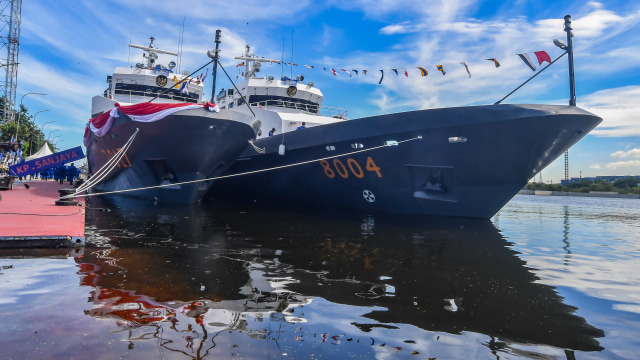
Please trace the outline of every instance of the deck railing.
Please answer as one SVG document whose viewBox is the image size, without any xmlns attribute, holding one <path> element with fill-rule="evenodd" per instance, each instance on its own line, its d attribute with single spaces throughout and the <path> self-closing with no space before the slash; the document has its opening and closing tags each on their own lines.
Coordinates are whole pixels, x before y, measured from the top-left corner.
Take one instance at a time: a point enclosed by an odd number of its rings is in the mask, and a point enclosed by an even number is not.
<svg viewBox="0 0 640 360">
<path fill-rule="evenodd" d="M 325 106 L 321 107 L 316 104 L 308 104 L 292 101 L 287 101 L 274 99 L 272 100 L 267 100 L 258 102 L 250 103 L 250 106 L 262 108 L 266 110 L 271 110 L 290 113 L 304 113 L 339 118 L 347 119 L 348 110 L 346 109 Z"/>
<path fill-rule="evenodd" d="M 134 96 L 137 97 L 135 102 L 140 102 L 140 97 L 144 101 L 148 101 L 157 97 L 161 92 L 154 93 L 150 90 L 145 91 L 125 90 L 117 89 L 114 95 L 118 97 L 123 96 L 129 98 L 129 103 L 134 103 L 133 98 Z M 190 97 L 178 95 L 171 93 L 166 93 L 159 96 L 160 99 L 173 100 L 171 101 L 181 102 L 198 103 L 200 99 L 195 99 Z M 109 98 L 112 93 L 108 90 L 104 92 L 103 97 Z"/>
</svg>

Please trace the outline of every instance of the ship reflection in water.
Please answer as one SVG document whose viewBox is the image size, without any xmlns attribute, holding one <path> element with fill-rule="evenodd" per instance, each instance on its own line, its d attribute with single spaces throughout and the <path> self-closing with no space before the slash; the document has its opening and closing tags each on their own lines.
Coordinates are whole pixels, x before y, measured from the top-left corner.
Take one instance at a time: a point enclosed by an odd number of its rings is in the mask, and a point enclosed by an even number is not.
<svg viewBox="0 0 640 360">
<path fill-rule="evenodd" d="M 110 329 L 128 343 L 128 351 L 146 346 L 146 351 L 191 358 L 234 356 L 245 358 L 297 358 L 396 357 L 419 355 L 434 358 L 501 358 L 507 355 L 537 358 L 574 358 L 574 351 L 601 351 L 598 339 L 605 334 L 574 313 L 577 309 L 564 303 L 553 287 L 541 284 L 490 221 L 373 215 L 280 212 L 272 210 L 191 207 L 177 209 L 122 206 L 111 212 L 100 212 L 101 203 L 92 200 L 87 222 L 92 224 L 90 239 L 98 248 L 89 248 L 77 259 L 81 284 L 92 288 L 86 315 L 112 322 Z"/>
</svg>

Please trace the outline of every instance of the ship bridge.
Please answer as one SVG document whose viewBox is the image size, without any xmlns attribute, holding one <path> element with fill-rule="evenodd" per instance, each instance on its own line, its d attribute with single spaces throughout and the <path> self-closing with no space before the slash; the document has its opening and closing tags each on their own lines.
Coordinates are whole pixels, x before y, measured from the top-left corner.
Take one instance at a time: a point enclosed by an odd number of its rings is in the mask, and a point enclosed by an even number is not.
<svg viewBox="0 0 640 360">
<path fill-rule="evenodd" d="M 305 84 L 302 83 L 302 76 L 295 80 L 285 77 L 276 81 L 272 75 L 265 78 L 258 78 L 254 77 L 239 83 L 237 87 L 243 93 L 237 94 L 234 88 L 226 89 L 222 89 L 218 94 L 216 98 L 218 105 L 223 109 L 232 108 L 243 105 L 245 97 L 251 106 L 283 112 L 294 112 L 319 115 L 322 103 L 323 95 L 319 89 L 315 88 L 312 82 Z"/>
</svg>

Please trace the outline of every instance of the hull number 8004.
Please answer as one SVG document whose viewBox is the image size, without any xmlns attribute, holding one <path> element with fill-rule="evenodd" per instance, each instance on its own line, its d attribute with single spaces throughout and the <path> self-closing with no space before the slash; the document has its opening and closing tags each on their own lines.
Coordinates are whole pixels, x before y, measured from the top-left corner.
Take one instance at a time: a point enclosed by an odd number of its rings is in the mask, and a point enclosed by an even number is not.
<svg viewBox="0 0 640 360">
<path fill-rule="evenodd" d="M 370 172 L 374 172 L 378 177 L 382 178 L 381 169 L 375 163 L 371 157 L 367 157 L 367 158 L 364 170 L 356 160 L 352 158 L 347 158 L 344 163 L 341 159 L 334 159 L 330 162 L 326 160 L 321 160 L 320 163 L 326 176 L 330 178 L 335 178 L 336 174 L 341 177 L 346 179 L 351 175 L 357 178 L 363 178 L 365 174 L 365 170 Z"/>
</svg>

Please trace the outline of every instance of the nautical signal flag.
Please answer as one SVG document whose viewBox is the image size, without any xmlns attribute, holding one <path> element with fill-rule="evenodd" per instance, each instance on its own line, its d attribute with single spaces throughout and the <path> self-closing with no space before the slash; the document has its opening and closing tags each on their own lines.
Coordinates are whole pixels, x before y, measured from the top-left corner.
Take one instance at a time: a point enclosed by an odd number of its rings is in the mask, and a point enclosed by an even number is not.
<svg viewBox="0 0 640 360">
<path fill-rule="evenodd" d="M 551 63 L 551 59 L 547 52 L 545 51 L 537 51 L 533 53 L 536 55 L 540 66 L 543 62 L 547 61 L 550 65 Z"/>
<path fill-rule="evenodd" d="M 538 64 L 536 66 L 531 56 L 526 53 L 517 54 L 528 67 L 532 69 L 533 72 L 537 71 L 537 66 L 541 66 L 543 62 L 552 63 L 552 59 L 546 51 L 542 50 L 533 52 L 537 58 Z M 324 72 L 330 70 L 333 75 L 337 76 L 339 71 L 346 72 L 351 78 L 354 72 L 356 76 L 360 74 L 367 75 L 369 70 L 363 69 L 359 70 L 355 69 L 348 70 L 345 68 L 339 68 L 337 69 L 318 66 L 318 69 L 322 69 Z M 390 68 L 398 77 L 401 71 L 404 73 L 405 77 L 409 77 L 409 71 L 405 68 Z M 497 58 L 487 58 L 484 60 L 491 61 L 494 63 L 495 68 L 499 68 L 501 65 Z M 415 67 L 419 70 L 422 77 L 428 76 L 428 70 L 424 67 Z M 469 78 L 471 78 L 471 73 L 469 67 L 466 62 L 459 62 L 460 65 L 464 66 Z M 436 65 L 437 71 L 441 72 L 443 76 L 446 75 L 444 64 Z M 299 64 L 281 62 L 273 60 L 272 62 L 280 63 L 292 66 L 296 66 Z M 378 83 L 381 84 L 384 78 L 384 70 L 380 70 L 381 76 Z M 314 69 L 313 65 L 304 64 L 300 66 L 304 66 L 309 70 Z M 207 75 L 202 76 L 202 73 L 198 79 L 202 82 Z M 174 75 L 173 81 L 178 83 L 178 81 Z M 245 65 L 246 61 L 242 63 L 238 64 L 238 66 Z M 457 71 L 454 66 L 454 74 Z M 176 88 L 179 87 L 177 83 Z"/>
<path fill-rule="evenodd" d="M 244 66 L 244 62 L 242 62 L 238 64 L 237 63 L 236 67 Z"/>
<path fill-rule="evenodd" d="M 470 79 L 471 75 L 468 67 L 466 63 L 464 62 L 459 63 L 464 66 L 469 76 Z"/>
<path fill-rule="evenodd" d="M 524 53 L 521 54 L 517 54 L 530 69 L 535 72 L 536 71 L 536 67 L 529 57 L 528 54 Z"/>
<path fill-rule="evenodd" d="M 180 92 L 185 94 L 189 94 L 188 87 L 189 82 L 188 81 L 184 81 L 181 86 L 179 90 Z"/>
<path fill-rule="evenodd" d="M 500 67 L 500 64 L 496 58 L 490 58 L 485 60 L 493 61 L 496 68 Z"/>
<path fill-rule="evenodd" d="M 202 80 L 200 81 L 204 83 L 204 82 L 208 74 L 208 72 L 209 68 L 207 68 L 205 73 L 203 77 L 202 75 L 200 80 Z"/>
</svg>

